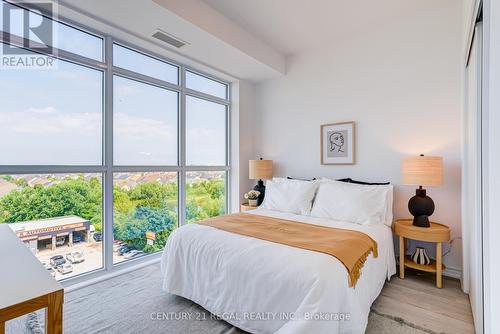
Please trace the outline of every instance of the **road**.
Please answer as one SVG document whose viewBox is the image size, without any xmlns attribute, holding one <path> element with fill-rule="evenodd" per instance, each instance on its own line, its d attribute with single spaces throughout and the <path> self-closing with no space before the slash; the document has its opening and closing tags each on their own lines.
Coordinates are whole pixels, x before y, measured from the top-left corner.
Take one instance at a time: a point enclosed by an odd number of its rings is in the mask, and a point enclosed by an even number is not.
<svg viewBox="0 0 500 334">
<path fill-rule="evenodd" d="M 90 243 L 82 242 L 76 243 L 71 247 L 67 245 L 59 246 L 53 251 L 50 249 L 39 250 L 36 255 L 39 260 L 48 264 L 50 264 L 50 258 L 57 255 L 63 255 L 66 259 L 66 254 L 74 251 L 83 252 L 85 260 L 84 262 L 73 264 L 73 272 L 65 274 L 61 274 L 56 269 L 56 274 L 55 278 L 58 280 L 64 279 L 76 276 L 80 274 L 85 273 L 102 268 L 103 266 L 103 261 L 102 242 L 97 242 L 93 240 Z M 123 255 L 122 257 L 115 252 L 113 254 L 113 262 L 116 263 L 122 262 L 126 260 Z"/>
</svg>

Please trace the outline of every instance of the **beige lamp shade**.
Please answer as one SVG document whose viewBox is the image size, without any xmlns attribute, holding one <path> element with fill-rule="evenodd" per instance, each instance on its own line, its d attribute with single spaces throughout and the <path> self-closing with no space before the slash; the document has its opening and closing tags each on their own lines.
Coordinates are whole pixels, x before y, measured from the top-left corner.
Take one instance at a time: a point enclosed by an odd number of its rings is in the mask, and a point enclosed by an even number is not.
<svg viewBox="0 0 500 334">
<path fill-rule="evenodd" d="M 268 179 L 272 179 L 273 175 L 273 161 L 271 160 L 264 160 L 260 159 L 262 160 L 249 160 L 249 179 L 253 179 L 257 180 L 261 179 L 263 180 Z"/>
<path fill-rule="evenodd" d="M 436 156 L 428 156 L 420 155 L 420 156 L 405 158 L 402 163 L 402 184 L 407 185 L 430 186 L 441 186 L 443 182 L 443 158 Z"/>
</svg>

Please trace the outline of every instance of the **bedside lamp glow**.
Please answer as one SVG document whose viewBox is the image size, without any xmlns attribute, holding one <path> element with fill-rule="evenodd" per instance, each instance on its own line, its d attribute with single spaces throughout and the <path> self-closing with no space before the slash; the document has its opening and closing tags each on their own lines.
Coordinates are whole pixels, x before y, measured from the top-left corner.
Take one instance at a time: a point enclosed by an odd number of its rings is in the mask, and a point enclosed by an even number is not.
<svg viewBox="0 0 500 334">
<path fill-rule="evenodd" d="M 416 195 L 409 200 L 408 206 L 410 213 L 414 216 L 413 225 L 421 227 L 429 227 L 430 225 L 428 217 L 432 215 L 435 208 L 433 200 L 426 195 L 426 190 L 421 186 L 430 186 L 434 187 L 441 186 L 443 182 L 443 158 L 435 156 L 424 156 L 423 154 L 417 157 L 411 157 L 403 159 L 402 166 L 402 184 L 407 185 L 416 185 L 420 187 L 416 191 Z"/>
<path fill-rule="evenodd" d="M 273 175 L 273 160 L 263 160 L 262 158 L 259 160 L 249 160 L 249 179 L 259 180 L 257 184 L 253 189 L 260 192 L 257 205 L 258 204 L 259 206 L 262 202 L 265 194 L 265 186 L 263 180 L 272 179 Z"/>
</svg>

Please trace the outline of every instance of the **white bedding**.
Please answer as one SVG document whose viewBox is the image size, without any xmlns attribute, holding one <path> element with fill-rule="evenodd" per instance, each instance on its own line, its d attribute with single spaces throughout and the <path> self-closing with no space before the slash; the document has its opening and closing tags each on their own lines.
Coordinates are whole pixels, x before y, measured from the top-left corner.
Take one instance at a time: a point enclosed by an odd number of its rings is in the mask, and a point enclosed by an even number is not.
<svg viewBox="0 0 500 334">
<path fill-rule="evenodd" d="M 347 270 L 334 256 L 244 236 L 196 224 L 182 226 L 172 233 L 164 250 L 162 259 L 163 289 L 168 292 L 191 300 L 235 326 L 253 333 L 364 333 L 366 327 L 371 304 L 379 294 L 384 284 L 396 271 L 391 229 L 384 224 L 362 225 L 319 218 L 276 212 L 260 208 L 246 213 L 270 216 L 314 224 L 361 231 L 373 238 L 378 243 L 378 258 L 368 257 L 355 288 L 348 288 Z"/>
</svg>

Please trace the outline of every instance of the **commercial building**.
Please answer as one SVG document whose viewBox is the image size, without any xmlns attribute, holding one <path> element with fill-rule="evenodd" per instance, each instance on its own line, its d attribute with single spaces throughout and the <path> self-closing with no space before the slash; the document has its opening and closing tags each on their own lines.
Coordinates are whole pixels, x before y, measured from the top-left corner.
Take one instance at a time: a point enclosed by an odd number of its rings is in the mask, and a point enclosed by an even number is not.
<svg viewBox="0 0 500 334">
<path fill-rule="evenodd" d="M 35 252 L 47 248 L 55 250 L 57 246 L 67 245 L 72 246 L 73 242 L 80 241 L 90 242 L 91 225 L 89 221 L 83 218 L 76 216 L 66 216 L 47 219 L 31 221 L 12 223 L 8 224 L 20 239 L 31 249 Z"/>
</svg>

